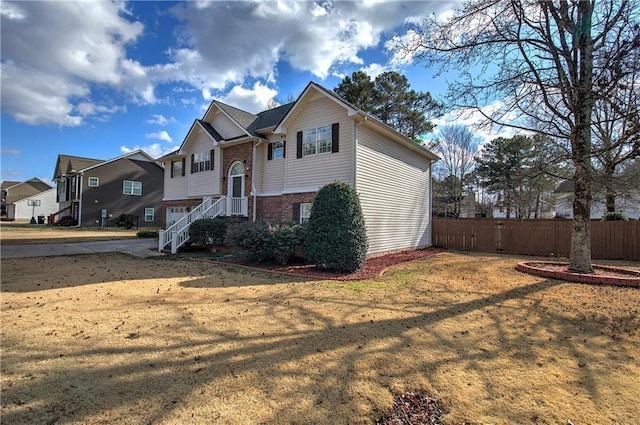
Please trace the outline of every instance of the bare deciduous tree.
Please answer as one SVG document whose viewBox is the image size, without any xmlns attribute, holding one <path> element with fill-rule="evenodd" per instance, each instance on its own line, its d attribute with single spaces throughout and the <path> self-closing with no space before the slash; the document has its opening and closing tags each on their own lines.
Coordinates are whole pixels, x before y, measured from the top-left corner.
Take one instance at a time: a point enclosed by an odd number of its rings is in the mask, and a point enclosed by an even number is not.
<svg viewBox="0 0 640 425">
<path fill-rule="evenodd" d="M 575 196 L 573 206 L 574 217 L 569 268 L 579 272 L 592 272 L 590 240 L 590 216 L 592 173 L 592 121 L 594 105 L 598 102 L 608 103 L 615 110 L 622 112 L 624 108 L 614 90 L 618 84 L 631 84 L 636 91 L 638 82 L 628 78 L 640 65 L 636 58 L 640 43 L 640 7 L 637 0 L 538 0 L 475 0 L 467 2 L 449 19 L 442 21 L 433 16 L 410 31 L 411 36 L 399 41 L 398 49 L 411 59 L 443 71 L 456 70 L 460 76 L 450 84 L 445 104 L 455 108 L 472 108 L 479 111 L 489 121 L 502 125 L 542 133 L 551 137 L 565 139 L 570 146 Z M 637 115 L 629 114 L 630 125 L 636 132 L 639 126 Z M 481 108 L 489 104 L 496 106 L 489 112 Z"/>
<path fill-rule="evenodd" d="M 470 177 L 475 165 L 475 156 L 478 150 L 479 140 L 465 125 L 447 125 L 439 127 L 439 137 L 429 144 L 429 148 L 441 157 L 441 161 L 436 162 L 436 173 L 440 174 L 440 187 L 442 191 L 440 195 L 452 200 L 454 207 L 453 216 L 458 217 L 465 187 L 470 183 Z"/>
</svg>

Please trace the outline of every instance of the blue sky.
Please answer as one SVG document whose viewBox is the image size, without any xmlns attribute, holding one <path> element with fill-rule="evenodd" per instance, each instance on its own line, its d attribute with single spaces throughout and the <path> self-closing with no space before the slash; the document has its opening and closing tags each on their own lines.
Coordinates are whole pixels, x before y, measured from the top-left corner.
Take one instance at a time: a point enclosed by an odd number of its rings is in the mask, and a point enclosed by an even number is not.
<svg viewBox="0 0 640 425">
<path fill-rule="evenodd" d="M 2 107 L 1 122 L 1 180 L 24 181 L 34 176 L 50 182 L 58 153 L 107 160 L 140 148 L 155 158 L 179 147 L 194 119 L 201 118 L 211 100 L 216 99 L 251 112 L 263 111 L 271 98 L 284 102 L 290 96 L 296 97 L 311 79 L 332 90 L 345 75 L 361 69 L 373 76 L 385 70 L 394 70 L 405 74 L 414 89 L 431 92 L 436 97 L 446 90 L 446 77 L 435 78 L 423 66 L 398 62 L 388 40 L 406 34 L 408 22 L 416 22 L 428 14 L 449 14 L 457 2 L 437 1 L 315 1 L 223 2 L 219 1 L 55 2 L 1 2 Z"/>
</svg>

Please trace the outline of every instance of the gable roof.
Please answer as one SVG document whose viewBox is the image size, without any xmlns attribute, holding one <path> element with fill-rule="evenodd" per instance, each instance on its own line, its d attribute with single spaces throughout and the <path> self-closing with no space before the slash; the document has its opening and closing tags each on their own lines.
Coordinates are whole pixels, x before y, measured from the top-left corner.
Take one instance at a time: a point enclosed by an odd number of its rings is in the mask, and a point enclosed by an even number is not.
<svg viewBox="0 0 640 425">
<path fill-rule="evenodd" d="M 22 182 L 14 181 L 3 181 L 1 184 L 1 190 L 5 190 L 16 185 L 20 184 Z"/>
<path fill-rule="evenodd" d="M 361 110 L 348 102 L 334 92 L 323 87 L 311 80 L 293 105 L 278 124 L 274 131 L 277 133 L 284 133 L 284 125 L 295 113 L 296 109 L 302 107 L 304 98 L 313 92 L 317 92 L 325 96 L 329 99 L 339 104 L 347 110 L 347 115 L 358 119 L 366 125 L 376 127 L 377 130 L 383 132 L 393 140 L 429 159 L 435 161 L 440 159 L 437 155 L 400 133 L 388 125 L 383 123 L 375 117 Z"/>
<path fill-rule="evenodd" d="M 64 174 L 73 170 L 78 171 L 105 161 L 101 160 L 95 159 L 59 154 L 57 162 L 56 167 L 54 171 L 53 180 L 60 178 Z"/>
<path fill-rule="evenodd" d="M 45 182 L 38 178 L 35 177 L 31 179 L 23 182 L 7 182 L 2 184 L 2 190 L 7 192 L 6 199 L 3 199 L 3 203 L 13 203 L 30 197 L 43 192 L 53 189 L 53 187 Z"/>
<path fill-rule="evenodd" d="M 62 177 L 62 174 L 83 172 L 115 161 L 121 159 L 132 157 L 132 159 L 137 159 L 156 163 L 160 167 L 162 166 L 156 162 L 157 161 L 140 149 L 109 160 L 101 160 L 64 155 L 58 155 L 58 160 L 54 174 L 53 180 Z"/>
</svg>

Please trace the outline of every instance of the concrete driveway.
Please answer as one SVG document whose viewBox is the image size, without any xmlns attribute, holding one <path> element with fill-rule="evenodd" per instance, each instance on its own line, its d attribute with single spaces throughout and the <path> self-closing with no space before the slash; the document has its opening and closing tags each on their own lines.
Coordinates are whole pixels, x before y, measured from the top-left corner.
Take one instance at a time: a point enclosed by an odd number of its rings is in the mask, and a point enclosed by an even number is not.
<svg viewBox="0 0 640 425">
<path fill-rule="evenodd" d="M 154 239 L 123 239 L 120 240 L 66 243 L 35 244 L 13 245 L 5 245 L 0 248 L 0 258 L 7 258 L 34 257 L 100 253 L 117 252 L 124 253 L 143 258 L 154 256 L 166 255 L 157 251 L 157 241 Z"/>
</svg>

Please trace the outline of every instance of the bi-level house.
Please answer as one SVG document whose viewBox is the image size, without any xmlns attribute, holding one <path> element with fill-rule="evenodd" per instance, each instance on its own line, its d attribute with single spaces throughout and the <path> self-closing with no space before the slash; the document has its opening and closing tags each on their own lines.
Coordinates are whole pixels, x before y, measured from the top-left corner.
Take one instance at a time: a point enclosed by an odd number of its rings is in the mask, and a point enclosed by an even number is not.
<svg viewBox="0 0 640 425">
<path fill-rule="evenodd" d="M 431 165 L 438 157 L 368 114 L 349 104 L 331 91 L 311 82 L 295 102 L 262 112 L 255 115 L 214 100 L 202 118 L 195 120 L 179 149 L 159 159 L 165 164 L 163 207 L 167 229 L 161 232 L 159 248 L 175 250 L 188 239 L 189 222 L 200 217 L 238 216 L 259 222 L 305 222 L 309 217 L 314 198 L 319 188 L 334 181 L 342 181 L 354 186 L 359 195 L 366 223 L 369 245 L 369 256 L 395 251 L 430 246 L 431 239 Z"/>
<path fill-rule="evenodd" d="M 92 227 L 106 227 L 115 225 L 160 227 L 164 169 L 160 164 L 140 149 L 110 160 L 101 160 L 65 155 L 58 155 L 53 180 L 57 186 L 57 199 L 60 210 L 50 216 L 51 225 L 57 223 L 62 217 L 69 216 L 73 217 L 79 226 Z"/>
</svg>

